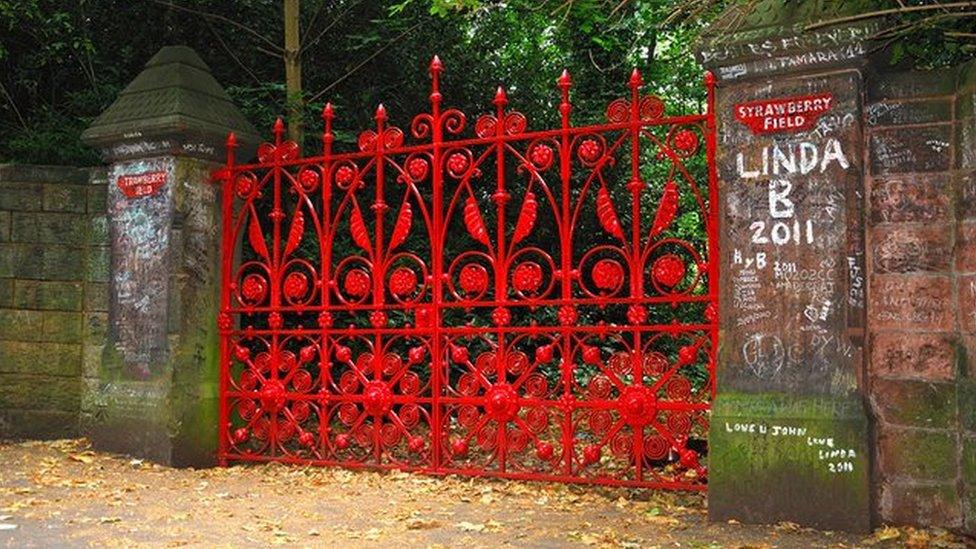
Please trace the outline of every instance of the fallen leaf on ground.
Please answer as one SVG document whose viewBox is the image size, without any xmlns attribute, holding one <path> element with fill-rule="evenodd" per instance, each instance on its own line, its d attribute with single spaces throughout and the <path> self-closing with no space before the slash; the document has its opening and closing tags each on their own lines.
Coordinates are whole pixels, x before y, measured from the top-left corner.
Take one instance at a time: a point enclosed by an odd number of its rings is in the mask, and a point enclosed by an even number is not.
<svg viewBox="0 0 976 549">
<path fill-rule="evenodd" d="M 94 452 L 87 451 L 82 453 L 74 454 L 69 454 L 68 458 L 73 461 L 74 461 L 86 464 L 90 464 L 95 461 L 95 457 Z"/>
<path fill-rule="evenodd" d="M 440 526 L 440 523 L 434 519 L 416 517 L 406 520 L 405 525 L 408 530 L 432 529 Z"/>
<path fill-rule="evenodd" d="M 871 537 L 865 539 L 861 542 L 866 545 L 873 545 L 882 542 L 899 538 L 901 534 L 900 530 L 889 526 L 885 526 L 874 531 Z"/>
</svg>

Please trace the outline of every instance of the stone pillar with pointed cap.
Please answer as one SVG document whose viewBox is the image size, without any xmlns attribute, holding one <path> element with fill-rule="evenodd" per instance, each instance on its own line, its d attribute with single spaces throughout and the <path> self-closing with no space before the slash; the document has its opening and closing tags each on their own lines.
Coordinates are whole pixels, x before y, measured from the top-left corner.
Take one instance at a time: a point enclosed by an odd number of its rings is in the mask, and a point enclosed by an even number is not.
<svg viewBox="0 0 976 549">
<path fill-rule="evenodd" d="M 230 131 L 236 133 L 238 155 L 246 161 L 258 141 L 257 132 L 241 114 L 198 55 L 187 46 L 163 47 L 107 110 L 83 133 L 83 141 L 99 149 L 110 166 L 108 205 L 111 257 L 109 333 L 97 384 L 88 388 L 83 408 L 84 425 L 95 446 L 174 465 L 202 465 L 212 463 L 217 434 L 218 337 L 215 320 L 218 309 L 219 256 L 219 188 L 210 183 L 211 173 L 224 159 L 224 143 Z"/>
</svg>

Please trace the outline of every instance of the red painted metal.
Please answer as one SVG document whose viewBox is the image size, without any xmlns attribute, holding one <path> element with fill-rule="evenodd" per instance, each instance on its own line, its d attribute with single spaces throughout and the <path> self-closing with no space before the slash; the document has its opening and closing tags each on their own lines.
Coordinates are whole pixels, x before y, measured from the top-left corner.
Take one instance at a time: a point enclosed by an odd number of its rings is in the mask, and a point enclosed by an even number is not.
<svg viewBox="0 0 976 549">
<path fill-rule="evenodd" d="M 430 111 L 412 118 L 408 139 L 379 106 L 375 128 L 360 133 L 357 151 L 334 151 L 333 107 L 325 107 L 322 155 L 300 159 L 297 145 L 284 139 L 281 120 L 274 126 L 274 142 L 260 145 L 257 164 L 234 165 L 234 137 L 228 139 L 227 166 L 218 173 L 223 185 L 223 274 L 221 299 L 220 460 L 326 464 L 634 486 L 699 489 L 705 486 L 708 412 L 715 390 L 718 272 L 713 79 L 707 77 L 708 113 L 667 117 L 661 99 L 641 95 L 642 78 L 635 70 L 627 97 L 609 103 L 606 123 L 579 127 L 571 124 L 570 76 L 558 78 L 560 127 L 532 132 L 524 115 L 509 109 L 505 90 L 497 90 L 493 112 L 476 118 L 471 134 L 465 114 L 442 106 L 439 59 L 431 63 Z"/>
</svg>

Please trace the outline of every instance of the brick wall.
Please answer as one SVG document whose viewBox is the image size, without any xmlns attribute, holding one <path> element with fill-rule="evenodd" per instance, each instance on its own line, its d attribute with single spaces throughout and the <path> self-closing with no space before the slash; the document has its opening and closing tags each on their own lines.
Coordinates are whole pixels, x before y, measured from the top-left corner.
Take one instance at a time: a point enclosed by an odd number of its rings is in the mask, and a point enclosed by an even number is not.
<svg viewBox="0 0 976 549">
<path fill-rule="evenodd" d="M 76 434 L 85 379 L 96 379 L 107 321 L 107 284 L 109 268 L 106 221 L 106 183 L 104 170 L 0 164 L 0 437 L 55 437 Z"/>
<path fill-rule="evenodd" d="M 866 390 L 875 422 L 875 489 L 879 519 L 888 522 L 956 527 L 973 524 L 973 511 L 964 477 L 972 475 L 975 463 L 964 466 L 964 448 L 972 446 L 972 404 L 965 401 L 968 390 L 967 358 L 976 350 L 976 318 L 972 315 L 976 293 L 976 169 L 972 79 L 967 81 L 968 67 L 959 70 L 869 76 L 866 103 L 866 246 L 867 250 L 869 355 L 867 363 Z"/>
</svg>

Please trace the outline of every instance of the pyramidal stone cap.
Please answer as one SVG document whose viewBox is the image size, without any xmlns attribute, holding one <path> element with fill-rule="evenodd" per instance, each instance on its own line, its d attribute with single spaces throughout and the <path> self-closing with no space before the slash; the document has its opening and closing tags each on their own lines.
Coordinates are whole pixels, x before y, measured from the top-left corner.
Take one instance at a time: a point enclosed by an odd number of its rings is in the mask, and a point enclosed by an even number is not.
<svg viewBox="0 0 976 549">
<path fill-rule="evenodd" d="M 234 105 L 226 92 L 214 78 L 209 68 L 193 49 L 185 46 L 168 46 L 163 48 L 147 62 L 142 72 L 121 92 L 116 100 L 82 134 L 83 142 L 100 149 L 108 161 L 167 155 L 191 156 L 221 162 L 225 159 L 224 145 L 229 131 L 237 134 L 239 159 L 250 157 L 260 139 L 255 129 Z"/>
</svg>

